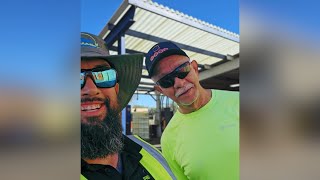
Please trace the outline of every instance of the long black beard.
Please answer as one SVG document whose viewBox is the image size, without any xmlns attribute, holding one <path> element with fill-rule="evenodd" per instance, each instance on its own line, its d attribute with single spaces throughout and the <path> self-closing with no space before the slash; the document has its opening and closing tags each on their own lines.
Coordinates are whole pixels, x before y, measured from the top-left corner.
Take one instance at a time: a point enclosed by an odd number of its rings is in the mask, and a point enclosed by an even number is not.
<svg viewBox="0 0 320 180">
<path fill-rule="evenodd" d="M 122 131 L 122 127 L 120 122 L 120 118 L 119 111 L 111 108 L 108 99 L 105 103 L 108 110 L 108 114 L 102 122 L 98 117 L 93 117 L 87 120 L 90 122 L 95 122 L 91 124 L 85 124 L 81 123 L 81 157 L 85 159 L 89 159 L 104 158 L 109 155 L 121 152 L 123 146 Z"/>
</svg>

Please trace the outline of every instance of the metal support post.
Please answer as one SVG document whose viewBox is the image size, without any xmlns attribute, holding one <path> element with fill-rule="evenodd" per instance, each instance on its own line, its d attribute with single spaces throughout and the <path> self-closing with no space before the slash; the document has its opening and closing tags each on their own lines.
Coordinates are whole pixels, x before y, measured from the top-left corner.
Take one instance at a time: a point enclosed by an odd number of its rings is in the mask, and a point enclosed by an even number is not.
<svg viewBox="0 0 320 180">
<path fill-rule="evenodd" d="M 118 39 L 118 53 L 119 55 L 124 54 L 126 53 L 125 46 L 125 34 L 122 34 Z"/>
<path fill-rule="evenodd" d="M 161 105 L 160 96 L 160 92 L 156 91 L 155 90 L 156 98 L 156 111 L 155 118 L 157 126 L 157 137 L 160 137 L 162 132 L 161 131 Z"/>
</svg>

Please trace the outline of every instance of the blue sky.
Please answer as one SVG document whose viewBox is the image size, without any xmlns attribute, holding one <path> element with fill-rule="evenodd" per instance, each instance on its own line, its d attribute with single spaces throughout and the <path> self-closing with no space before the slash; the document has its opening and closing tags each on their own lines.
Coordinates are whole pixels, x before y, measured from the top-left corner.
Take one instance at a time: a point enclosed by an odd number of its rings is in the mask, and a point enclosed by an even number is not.
<svg viewBox="0 0 320 180">
<path fill-rule="evenodd" d="M 163 5 L 179 11 L 202 20 L 221 27 L 235 33 L 239 34 L 239 2 L 236 0 L 217 0 L 215 1 L 207 0 L 189 1 L 157 0 L 153 1 Z M 118 8 L 122 2 L 122 0 L 112 0 L 112 2 L 104 0 L 81 0 L 81 31 L 85 31 L 93 33 L 98 34 L 109 20 Z"/>
<path fill-rule="evenodd" d="M 228 30 L 233 32 L 239 34 L 239 2 L 236 0 L 216 0 L 214 1 L 208 0 L 188 1 L 158 0 L 153 1 L 163 5 L 179 11 L 202 20 L 221 27 Z M 109 20 L 118 8 L 122 2 L 122 0 L 114 0 L 110 1 L 102 0 L 81 0 L 81 31 L 85 31 L 93 33 L 98 34 Z"/>
<path fill-rule="evenodd" d="M 80 11 L 80 2 L 73 0 L 64 1 L 60 0 L 48 0 L 44 1 L 38 0 L 21 1 L 13 0 L 11 1 L 2 1 L 0 6 L 1 38 L 0 49 L 1 47 L 1 57 L 0 86 L 18 90 L 25 92 L 29 91 L 35 95 L 46 94 L 47 97 L 62 96 L 68 95 L 64 93 L 79 94 L 79 81 L 75 87 L 72 79 L 79 78 L 79 69 L 80 65 L 79 60 L 80 55 L 79 47 Z M 75 69 L 77 73 L 72 73 Z"/>
<path fill-rule="evenodd" d="M 179 11 L 194 17 L 225 29 L 235 33 L 239 34 L 239 5 L 237 0 L 226 0 L 210 1 L 212 0 L 184 1 L 160 0 L 155 0 L 153 1 L 168 7 Z M 122 2 L 122 0 L 114 0 L 110 1 L 102 0 L 81 0 L 81 31 L 89 32 L 95 34 L 99 34 L 105 25 L 111 18 Z M 155 107 L 155 101 L 148 95 L 139 95 L 138 98 L 134 95 L 130 104 L 133 105 L 137 104 L 146 106 L 151 107 Z"/>
</svg>

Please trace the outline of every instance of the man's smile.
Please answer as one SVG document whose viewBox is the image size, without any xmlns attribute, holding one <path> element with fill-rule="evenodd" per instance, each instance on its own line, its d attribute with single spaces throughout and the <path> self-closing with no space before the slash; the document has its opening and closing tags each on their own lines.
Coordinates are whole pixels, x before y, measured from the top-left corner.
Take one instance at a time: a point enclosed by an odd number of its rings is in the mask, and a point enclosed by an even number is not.
<svg viewBox="0 0 320 180">
<path fill-rule="evenodd" d="M 99 109 L 101 108 L 101 104 L 90 104 L 92 105 L 89 104 L 87 105 L 81 105 L 81 110 L 84 111 L 90 111 L 94 110 Z"/>
<path fill-rule="evenodd" d="M 107 109 L 105 104 L 103 103 L 105 102 L 83 102 L 85 103 L 81 103 L 81 114 L 82 118 L 99 117 L 104 117 L 107 113 Z"/>
</svg>

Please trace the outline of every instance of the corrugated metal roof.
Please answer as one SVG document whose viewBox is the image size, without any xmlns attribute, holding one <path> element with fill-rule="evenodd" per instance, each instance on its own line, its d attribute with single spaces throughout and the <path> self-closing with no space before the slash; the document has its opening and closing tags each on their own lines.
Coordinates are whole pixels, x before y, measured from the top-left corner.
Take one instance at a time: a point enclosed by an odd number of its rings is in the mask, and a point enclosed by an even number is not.
<svg viewBox="0 0 320 180">
<path fill-rule="evenodd" d="M 133 5 L 135 7 L 134 14 L 134 22 L 125 33 L 125 47 L 127 52 L 139 52 L 146 53 L 155 43 L 166 40 L 172 41 L 178 44 L 188 55 L 192 59 L 197 61 L 201 65 L 211 66 L 216 63 L 224 61 L 226 56 L 229 55 L 233 56 L 239 54 L 239 35 L 226 30 L 193 17 L 187 15 L 183 13 L 149 0 L 125 0 L 101 32 L 99 36 L 106 38 L 120 21 L 126 14 Z M 151 79 L 143 78 L 141 82 L 152 83 Z M 118 44 L 114 42 L 110 49 L 115 50 Z M 147 71 L 143 70 L 142 74 L 147 76 Z M 116 54 L 116 52 L 112 52 L 112 54 Z"/>
</svg>

